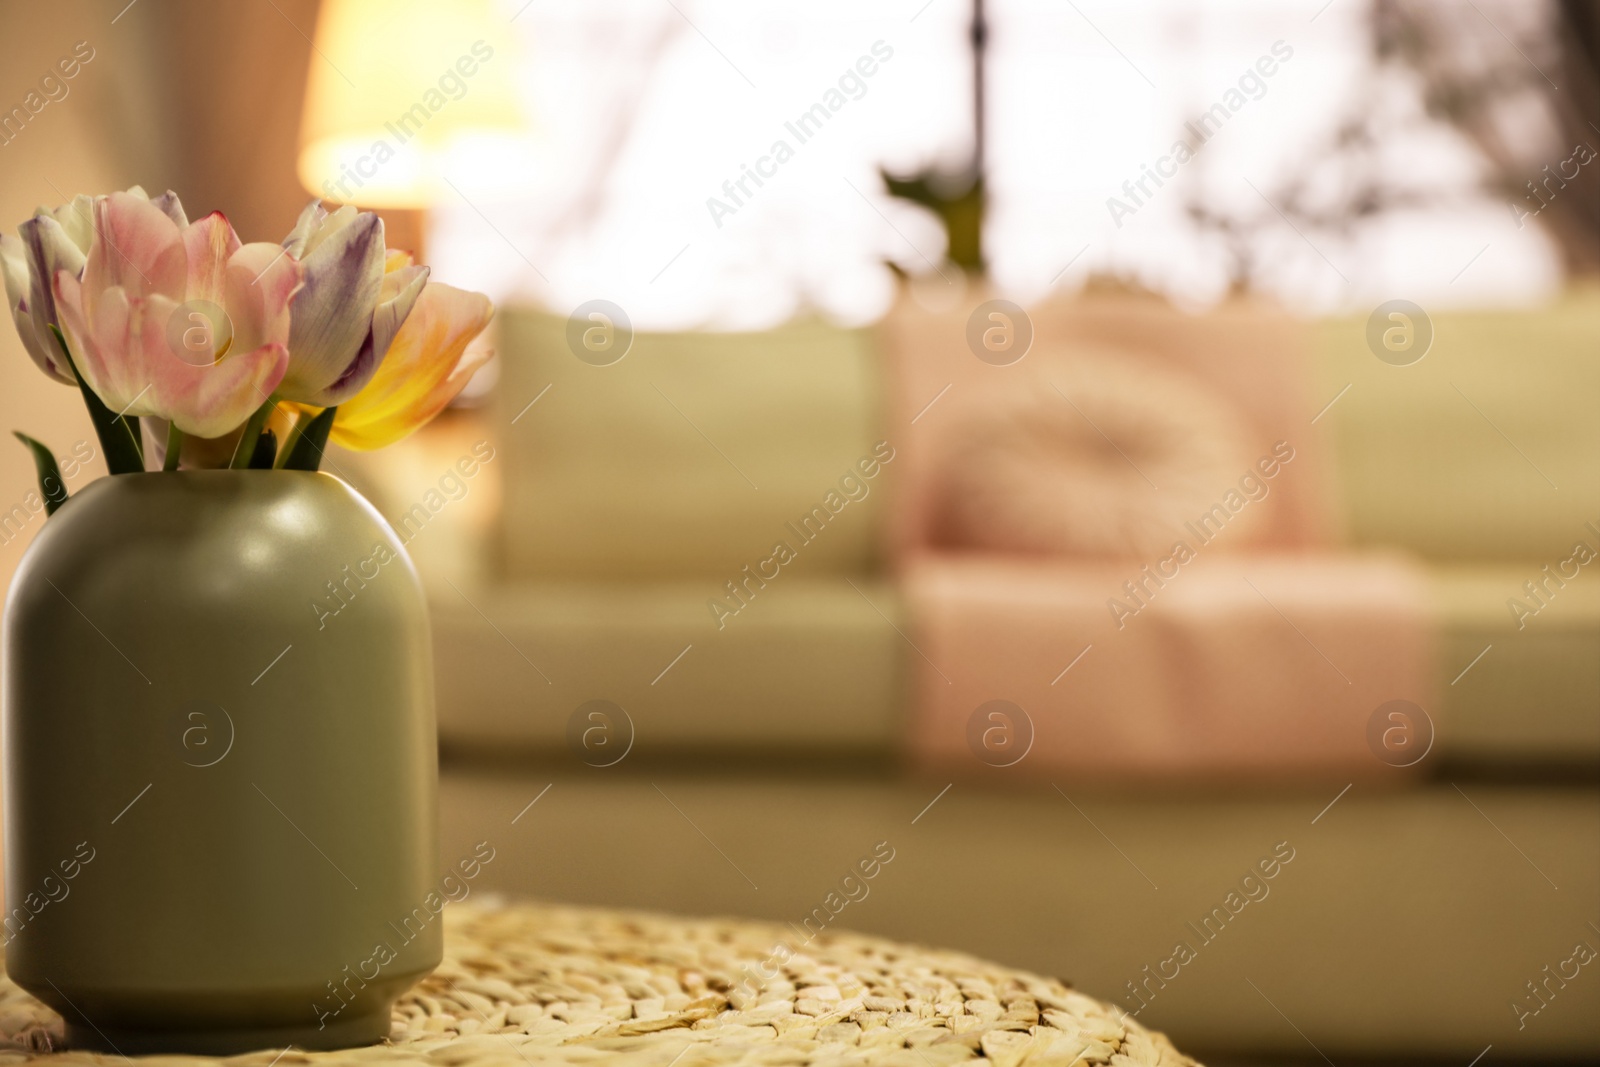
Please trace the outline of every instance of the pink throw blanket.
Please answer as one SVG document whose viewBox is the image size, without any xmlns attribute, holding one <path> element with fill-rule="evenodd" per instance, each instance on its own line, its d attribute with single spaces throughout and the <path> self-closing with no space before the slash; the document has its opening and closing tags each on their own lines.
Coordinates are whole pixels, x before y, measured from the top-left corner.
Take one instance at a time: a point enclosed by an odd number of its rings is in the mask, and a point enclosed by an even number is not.
<svg viewBox="0 0 1600 1067">
<path fill-rule="evenodd" d="M 978 708 L 993 700 L 1010 701 L 1032 721 L 1033 749 L 1014 766 L 1014 773 L 1071 780 L 1161 776 L 1226 780 L 1242 771 L 1259 780 L 1393 773 L 1369 748 L 1369 722 L 1379 706 L 1397 698 L 1431 706 L 1424 591 L 1415 569 L 1394 558 L 1333 555 L 1200 555 L 1135 604 L 1123 587 L 1127 564 L 927 554 L 905 567 L 904 586 L 918 654 L 911 654 L 914 702 L 913 753 L 922 763 L 975 774 L 1005 760 L 973 749 L 972 721 Z M 994 735 L 994 752 L 1003 750 L 1004 736 Z M 1107 602 L 1119 602 L 1132 612 L 1110 610 Z"/>
<path fill-rule="evenodd" d="M 1368 724 L 1381 704 L 1401 698 L 1431 709 L 1432 666 L 1426 589 L 1418 569 L 1397 556 L 1356 556 L 1337 549 L 1325 446 L 1315 425 L 1300 324 L 1266 308 L 1231 304 L 1204 316 L 1188 316 L 1151 300 L 1071 300 L 1029 311 L 1034 338 L 1026 356 L 1008 366 L 978 359 L 966 344 L 968 318 L 981 295 L 942 315 L 902 304 L 882 327 L 891 365 L 893 442 L 900 454 L 892 552 L 903 579 L 914 643 L 911 749 L 921 762 L 985 773 L 994 754 L 974 750 L 984 736 L 1005 740 L 1004 723 L 978 710 L 996 699 L 1020 706 L 1032 724 L 1032 747 L 1015 770 L 1040 775 L 1204 777 L 1393 774 L 1368 745 Z"/>
</svg>

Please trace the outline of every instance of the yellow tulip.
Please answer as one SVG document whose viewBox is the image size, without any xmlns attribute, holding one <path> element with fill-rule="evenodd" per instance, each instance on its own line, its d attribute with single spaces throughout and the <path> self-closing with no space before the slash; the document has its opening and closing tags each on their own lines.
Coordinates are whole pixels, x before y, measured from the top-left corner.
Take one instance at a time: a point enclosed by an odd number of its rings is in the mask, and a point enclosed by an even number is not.
<svg viewBox="0 0 1600 1067">
<path fill-rule="evenodd" d="M 485 329 L 494 312 L 487 296 L 431 281 L 425 285 L 371 380 L 354 396 L 339 405 L 330 437 L 335 444 L 354 450 L 374 450 L 395 443 L 430 421 L 460 392 L 475 371 L 493 354 L 483 348 L 468 352 L 468 345 Z M 391 251 L 385 268 L 392 274 L 410 265 L 410 256 Z"/>
</svg>

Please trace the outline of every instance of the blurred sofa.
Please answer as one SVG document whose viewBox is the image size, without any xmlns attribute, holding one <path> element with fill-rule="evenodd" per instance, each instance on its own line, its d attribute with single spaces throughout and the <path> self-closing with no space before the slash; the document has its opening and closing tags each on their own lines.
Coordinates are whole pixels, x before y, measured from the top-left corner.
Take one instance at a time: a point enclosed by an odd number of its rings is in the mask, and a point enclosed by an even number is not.
<svg viewBox="0 0 1600 1067">
<path fill-rule="evenodd" d="M 578 357 L 565 319 L 525 309 L 501 313 L 501 375 L 490 420 L 499 498 L 489 531 L 495 564 L 479 574 L 422 558 L 435 603 L 445 851 L 502 840 L 493 885 L 559 899 L 803 921 L 862 850 L 887 839 L 901 859 L 838 924 L 961 948 L 1064 977 L 1209 1055 L 1475 1055 L 1490 1043 L 1510 1057 L 1589 1056 L 1600 1050 L 1600 1024 L 1578 992 L 1539 999 L 1530 984 L 1587 938 L 1600 897 L 1600 582 L 1589 574 L 1549 581 L 1600 514 L 1600 372 L 1593 359 L 1600 295 L 1586 290 L 1542 311 L 1436 315 L 1433 350 L 1410 368 L 1381 364 L 1365 346 L 1365 319 L 1297 323 L 1258 309 L 1226 308 L 1196 321 L 1149 301 L 1099 299 L 1034 309 L 1035 344 L 1169 354 L 1207 346 L 1240 377 L 1220 393 L 1251 407 L 1268 435 L 1293 422 L 1305 479 L 1275 485 L 1274 514 L 1245 537 L 1275 615 L 1237 588 L 1228 597 L 1293 667 L 1260 672 L 1248 697 L 1253 717 L 1206 720 L 1239 742 L 1196 770 L 1190 751 L 1139 765 L 1140 732 L 1114 731 L 1121 707 L 1101 704 L 1097 729 L 1070 728 L 1097 709 L 1066 697 L 1034 706 L 1058 762 L 997 767 L 963 753 L 964 734 L 930 752 L 924 692 L 950 654 L 1004 679 L 1015 644 L 1046 637 L 1061 668 L 1087 643 L 1004 611 L 971 631 L 992 643 L 951 648 L 975 613 L 958 600 L 943 631 L 930 626 L 929 592 L 987 567 L 1050 620 L 1064 608 L 1058 571 L 1118 587 L 1127 566 L 996 552 L 931 531 L 926 490 L 952 462 L 924 430 L 959 407 L 904 369 L 935 343 L 959 358 L 976 294 L 953 312 L 902 306 L 876 331 L 803 323 L 762 334 L 634 335 L 623 359 L 601 367 Z M 1357 606 L 1305 643 L 1417 667 L 1411 692 L 1306 693 L 1315 655 L 1294 634 L 1294 576 L 1331 559 L 1368 560 L 1374 569 L 1314 583 Z M 1108 700 L 1172 676 L 1194 678 L 1227 649 L 1200 641 L 1220 600 L 1172 586 L 1151 609 L 1202 612 L 1150 642 L 1095 683 Z M 1379 761 L 1366 731 L 1379 696 L 1404 696 L 1425 707 L 1436 733 L 1424 761 L 1405 769 Z M 1296 858 L 1213 944 L 1191 932 L 1277 846 Z M 1411 611 L 1396 657 L 1361 629 Z M 1277 387 L 1248 395 L 1274 361 L 1293 361 L 1289 402 Z M 1528 582 L 1545 591 L 1532 617 L 1508 608 Z M 1194 960 L 1173 972 L 1174 942 L 1196 942 Z M 959 711 L 994 693 L 981 683 L 951 705 Z M 1310 728 L 1277 725 L 1321 709 L 1335 709 Z M 1157 702 L 1182 709 L 1183 686 Z M 1084 609 L 1105 614 L 1098 586 Z"/>
<path fill-rule="evenodd" d="M 903 687 L 895 597 L 885 582 L 879 533 L 887 467 L 870 480 L 857 469 L 881 438 L 881 384 L 870 333 L 809 324 L 758 335 L 638 336 L 624 359 L 605 367 L 583 362 L 570 350 L 565 319 L 511 311 L 500 326 L 503 375 L 497 391 L 495 432 L 503 516 L 493 540 L 502 569 L 478 591 L 448 591 L 437 606 L 442 738 L 448 746 L 564 752 L 571 713 L 589 700 L 613 701 L 630 717 L 640 750 L 701 755 L 717 750 L 848 751 L 889 747 Z M 779 540 L 791 544 L 794 560 L 768 563 Z M 823 503 L 830 491 L 847 504 L 835 515 Z M 837 483 L 850 476 L 861 487 L 846 494 Z"/>
<path fill-rule="evenodd" d="M 1586 566 L 1565 565 L 1581 543 L 1600 550 L 1600 474 L 1600 362 L 1595 358 L 1600 326 L 1600 290 L 1592 284 L 1545 308 L 1516 313 L 1462 312 L 1434 316 L 1432 351 L 1415 364 L 1398 368 L 1369 357 L 1363 319 L 1313 323 L 1318 404 L 1348 390 L 1321 422 L 1329 443 L 1344 538 L 1353 544 L 1396 546 L 1426 561 L 1438 636 L 1441 733 L 1445 754 L 1462 762 L 1521 768 L 1537 778 L 1553 765 L 1593 769 L 1600 763 L 1600 585 Z"/>
</svg>

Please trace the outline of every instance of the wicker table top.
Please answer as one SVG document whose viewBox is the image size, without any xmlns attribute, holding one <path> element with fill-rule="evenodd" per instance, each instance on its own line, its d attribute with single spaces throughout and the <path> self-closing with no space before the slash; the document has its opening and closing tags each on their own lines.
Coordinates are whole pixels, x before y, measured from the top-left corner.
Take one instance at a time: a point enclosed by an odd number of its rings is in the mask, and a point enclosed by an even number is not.
<svg viewBox="0 0 1600 1067">
<path fill-rule="evenodd" d="M 965 1059 L 1006 1065 L 1189 1065 L 1195 1062 L 1118 1010 L 1070 990 L 1061 983 L 951 952 L 923 949 L 850 933 L 826 933 L 800 948 L 794 930 L 774 924 L 726 920 L 688 920 L 645 914 L 485 901 L 453 905 L 446 914 L 445 958 L 439 969 L 398 1001 L 389 1044 L 320 1054 L 276 1049 L 218 1060 L 195 1057 L 142 1057 L 141 1065 L 164 1061 L 191 1067 L 215 1062 L 246 1067 L 353 1064 L 417 1067 L 526 1067 L 600 1063 L 649 1067 L 706 1067 L 712 1065 L 895 1064 L 904 1067 L 942 1067 Z M 120 1057 L 51 1050 L 61 1046 L 62 1020 L 7 980 L 0 978 L 0 1065 L 26 1062 L 114 1064 Z M 777 977 L 755 988 L 757 968 Z"/>
</svg>

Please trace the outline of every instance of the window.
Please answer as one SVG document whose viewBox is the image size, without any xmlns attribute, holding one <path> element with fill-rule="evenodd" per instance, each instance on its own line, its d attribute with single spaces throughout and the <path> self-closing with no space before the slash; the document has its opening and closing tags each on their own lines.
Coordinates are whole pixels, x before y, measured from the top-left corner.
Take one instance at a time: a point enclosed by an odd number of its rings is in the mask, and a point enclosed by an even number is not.
<svg viewBox="0 0 1600 1067">
<path fill-rule="evenodd" d="M 812 310 L 846 322 L 870 322 L 889 305 L 896 285 L 885 259 L 920 274 L 942 263 L 945 235 L 931 212 L 888 195 L 878 171 L 961 166 L 972 149 L 970 0 L 752 5 L 731 0 L 599 0 L 578 5 L 534 0 L 515 19 L 527 53 L 519 59 L 537 142 L 529 160 L 465 163 L 455 181 L 463 196 L 436 211 L 433 257 L 443 273 L 502 298 L 518 295 L 560 310 L 600 296 L 622 304 L 639 328 L 760 328 Z M 1025 301 L 1081 285 L 1092 273 L 1159 290 L 1184 303 L 1208 304 L 1243 283 L 1311 312 L 1366 305 L 1392 296 L 1454 304 L 1535 301 L 1560 283 L 1559 259 L 1548 237 L 1481 188 L 1489 164 L 1467 136 L 1423 113 L 1420 80 L 1409 71 L 1373 62 L 1367 4 L 1358 0 L 1157 2 L 989 0 L 986 254 L 994 284 Z M 1543 6 L 1482 1 L 1452 17 L 1485 19 L 1484 38 L 1511 55 L 1507 39 L 1538 30 Z M 1361 180 L 1377 175 L 1391 202 L 1383 212 L 1346 226 L 1320 223 Z M 1342 119 L 1361 116 L 1370 141 L 1342 153 L 1330 149 Z M 1559 157 L 1535 107 L 1524 124 L 1553 163 Z"/>
</svg>

